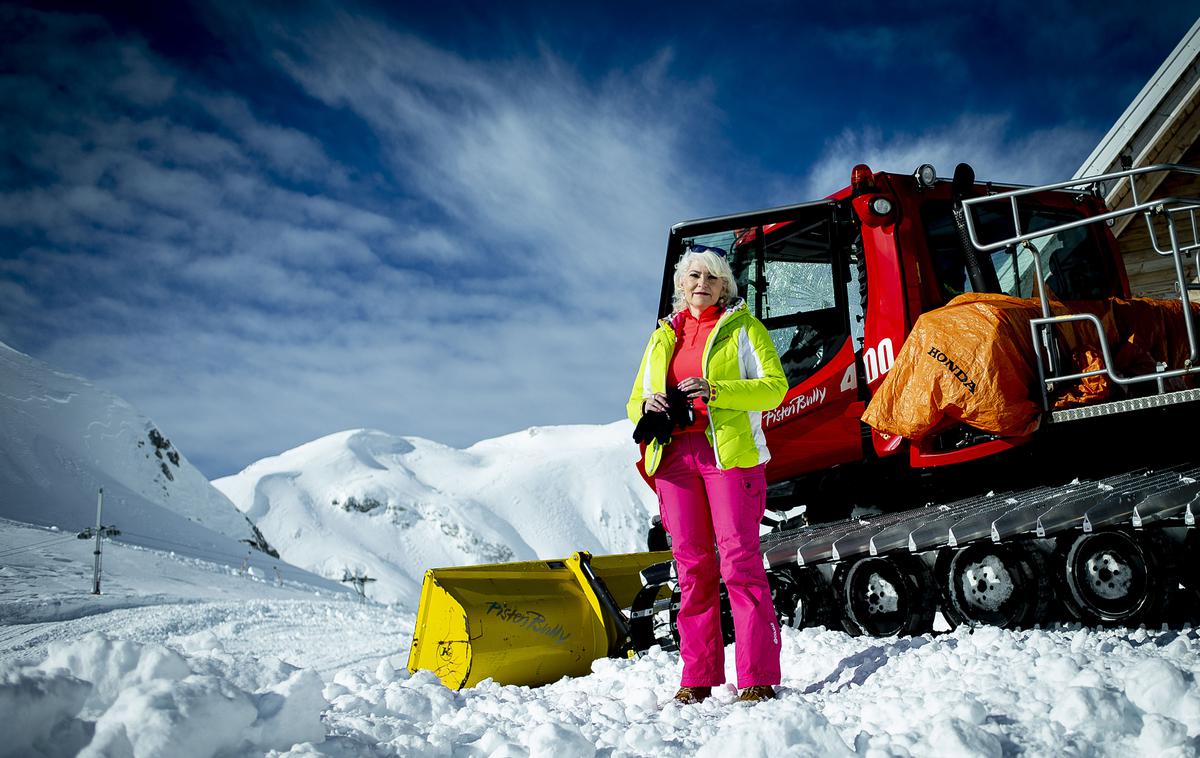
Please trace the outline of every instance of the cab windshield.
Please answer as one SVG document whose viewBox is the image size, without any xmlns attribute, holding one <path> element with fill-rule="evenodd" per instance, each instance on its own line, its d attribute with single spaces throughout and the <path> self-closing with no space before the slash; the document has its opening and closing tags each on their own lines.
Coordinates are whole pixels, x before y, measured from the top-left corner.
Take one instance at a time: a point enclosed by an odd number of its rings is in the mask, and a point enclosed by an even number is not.
<svg viewBox="0 0 1200 758">
<path fill-rule="evenodd" d="M 1065 300 L 1099 299 L 1117 295 L 1107 271 L 1107 257 L 1095 239 L 1095 230 L 1089 225 L 1030 240 L 1031 249 L 1023 245 L 992 251 L 991 260 L 1003 293 L 1022 298 L 1038 296 L 1035 279 L 1034 254 L 1040 260 L 1048 290 L 1057 298 Z M 922 219 L 928 240 L 930 254 L 944 302 L 963 292 L 972 291 L 950 201 L 929 201 L 922 206 Z M 1008 207 L 993 209 L 985 205 L 976 207 L 974 217 L 977 237 L 985 243 L 1013 236 L 1013 221 Z M 1082 214 L 1058 208 L 1026 206 L 1018 208 L 1023 230 L 1037 231 L 1082 218 Z"/>
</svg>

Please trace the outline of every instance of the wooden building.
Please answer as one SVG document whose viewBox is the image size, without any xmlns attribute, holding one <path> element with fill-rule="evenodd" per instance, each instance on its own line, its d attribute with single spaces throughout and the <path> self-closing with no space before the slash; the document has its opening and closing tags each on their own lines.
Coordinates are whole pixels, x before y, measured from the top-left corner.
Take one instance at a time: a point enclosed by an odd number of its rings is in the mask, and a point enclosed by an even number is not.
<svg viewBox="0 0 1200 758">
<path fill-rule="evenodd" d="M 1103 174 L 1131 167 L 1168 163 L 1200 167 L 1200 24 L 1198 20 L 1133 101 L 1077 172 L 1076 177 Z M 1157 297 L 1179 297 L 1172 256 L 1156 253 L 1144 215 L 1120 217 L 1112 228 L 1121 245 L 1133 294 Z M 1200 174 L 1154 173 L 1137 177 L 1138 199 L 1184 196 L 1200 198 Z M 1129 183 L 1123 180 L 1106 187 L 1106 199 L 1110 208 L 1128 207 L 1131 202 Z M 1185 213 L 1177 218 L 1181 246 L 1199 242 L 1196 235 L 1200 233 Z M 1190 285 L 1200 284 L 1197 269 L 1197 256 L 1193 253 L 1185 259 L 1185 274 Z M 1159 249 L 1170 248 L 1165 225 L 1161 220 L 1155 223 Z M 1190 290 L 1191 299 L 1200 301 L 1199 288 Z M 1199 211 L 1195 223 L 1200 226 Z"/>
</svg>

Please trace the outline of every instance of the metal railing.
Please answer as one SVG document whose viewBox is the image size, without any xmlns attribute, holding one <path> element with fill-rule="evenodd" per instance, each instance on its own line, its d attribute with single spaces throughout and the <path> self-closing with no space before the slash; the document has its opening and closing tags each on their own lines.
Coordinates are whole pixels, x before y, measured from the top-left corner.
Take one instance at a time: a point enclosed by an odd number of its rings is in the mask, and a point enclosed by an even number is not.
<svg viewBox="0 0 1200 758">
<path fill-rule="evenodd" d="M 965 220 L 970 242 L 983 253 L 1014 246 L 1031 252 L 1042 317 L 1029 320 L 1041 384 L 1044 411 L 1050 409 L 1049 395 L 1054 382 L 1073 381 L 1103 374 L 1121 386 L 1157 380 L 1159 392 L 1163 391 L 1163 380 L 1199 372 L 1200 346 L 1188 292 L 1200 289 L 1200 284 L 1189 283 L 1185 274 L 1184 257 L 1200 249 L 1200 228 L 1195 215 L 1200 208 L 1200 198 L 1189 197 L 1139 198 L 1135 176 L 1158 172 L 1177 172 L 1200 176 L 1200 168 L 1173 164 L 1159 164 L 1150 166 L 998 193 L 963 200 Z M 1046 288 L 1041 256 L 1031 241 L 1065 231 L 1130 215 L 1136 213 L 1144 215 L 1153 249 L 1158 256 L 1172 256 L 1190 354 L 1182 367 L 1128 376 L 1119 376 L 1100 318 L 1090 313 L 1051 315 L 1050 301 Z M 1097 191 L 1101 182 L 1126 180 L 1130 181 L 1132 206 L 1032 231 L 1023 231 L 1018 200 L 1023 197 L 1054 190 Z M 1100 369 L 1066 374 L 1059 373 L 1052 331 L 1054 325 L 1084 321 L 1091 323 L 1096 329 L 1104 366 Z M 975 206 L 1008 200 L 1011 208 L 1014 236 L 985 244 L 978 239 L 974 216 Z M 1192 239 L 1181 244 L 1177 219 L 1186 215 Z M 1165 222 L 1169 246 L 1160 245 L 1155 225 L 1156 218 Z"/>
</svg>

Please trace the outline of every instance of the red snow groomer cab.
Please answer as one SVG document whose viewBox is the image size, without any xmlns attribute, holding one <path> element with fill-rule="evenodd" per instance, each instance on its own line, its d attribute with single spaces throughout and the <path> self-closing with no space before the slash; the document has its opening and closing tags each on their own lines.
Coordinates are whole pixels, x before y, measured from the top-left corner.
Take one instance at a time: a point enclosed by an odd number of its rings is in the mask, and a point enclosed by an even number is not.
<svg viewBox="0 0 1200 758">
<path fill-rule="evenodd" d="M 725 248 L 741 293 L 771 334 L 791 387 L 781 406 L 760 416 L 772 457 L 767 467 L 771 532 L 763 536 L 763 554 L 783 621 L 797 625 L 838 623 L 850 631 L 881 635 L 924 632 L 940 608 L 952 623 L 1033 624 L 1064 607 L 1088 623 L 1124 623 L 1163 614 L 1178 582 L 1197 587 L 1190 551 L 1197 493 L 1198 328 L 1200 314 L 1187 298 L 1195 290 L 1196 198 L 1139 198 L 1137 182 L 1150 173 L 1200 174 L 1194 166 L 1155 166 L 1037 187 L 1002 186 L 979 182 L 963 163 L 947 181 L 925 164 L 909 176 L 854 167 L 849 186 L 821 201 L 676 224 L 670 232 L 659 312 L 669 312 L 674 263 L 690 243 Z M 1179 299 L 1164 302 L 1131 297 L 1119 247 L 1106 222 L 1123 214 L 1142 214 L 1153 243 L 1177 272 Z M 648 571 L 647 590 L 633 611 L 635 638 L 668 644 L 668 579 Z M 1133 207 L 1109 212 L 1101 198 L 1113 182 L 1133 182 Z"/>
</svg>

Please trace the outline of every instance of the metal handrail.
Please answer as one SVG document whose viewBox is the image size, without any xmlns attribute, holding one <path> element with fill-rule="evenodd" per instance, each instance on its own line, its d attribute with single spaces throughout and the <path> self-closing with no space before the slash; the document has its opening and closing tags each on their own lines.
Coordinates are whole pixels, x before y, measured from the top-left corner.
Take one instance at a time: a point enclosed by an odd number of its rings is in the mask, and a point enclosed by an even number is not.
<svg viewBox="0 0 1200 758">
<path fill-rule="evenodd" d="M 1070 381 L 1103 374 L 1120 385 L 1155 380 L 1163 379 L 1199 371 L 1200 347 L 1188 292 L 1199 287 L 1187 283 L 1182 254 L 1200 249 L 1200 233 L 1195 212 L 1200 209 L 1200 198 L 1175 196 L 1144 201 L 1139 199 L 1134 176 L 1157 172 L 1177 172 L 1200 175 L 1200 168 L 1173 164 L 1158 164 L 1144 167 L 1043 185 L 1012 190 L 963 200 L 965 224 L 971 244 L 980 252 L 989 252 L 1015 245 L 1031 249 L 1042 317 L 1029 320 L 1042 388 L 1044 410 L 1049 410 L 1048 386 L 1055 381 Z M 1092 314 L 1051 315 L 1040 256 L 1033 247 L 1032 240 L 1135 213 L 1144 215 L 1153 249 L 1159 256 L 1172 255 L 1190 353 L 1182 369 L 1120 377 L 1112 367 L 1114 363 L 1100 320 Z M 1099 182 L 1126 179 L 1130 181 L 1132 205 L 1128 207 L 1030 232 L 1023 232 L 1017 199 L 1033 194 L 1056 190 L 1099 187 Z M 1087 320 L 1095 325 L 1104 362 L 1102 369 L 1079 373 L 1058 375 L 1053 365 L 1048 377 L 1038 345 L 1040 340 L 1049 358 L 1052 326 L 1066 322 Z M 1008 199 L 1012 213 L 1014 236 L 986 244 L 979 241 L 974 219 L 975 206 Z M 1188 213 L 1192 234 L 1191 244 L 1181 245 L 1175 216 Z M 1167 250 L 1158 242 L 1153 220 L 1160 215 L 1166 223 L 1170 246 Z"/>
<path fill-rule="evenodd" d="M 1196 373 L 1198 367 L 1190 366 L 1182 369 L 1168 370 L 1151 374 L 1128 377 L 1121 377 L 1109 368 L 1113 362 L 1110 349 L 1105 339 L 1101 320 L 1093 314 L 1066 314 L 1044 318 L 1030 319 L 1031 332 L 1036 340 L 1038 326 L 1058 324 L 1070 321 L 1090 321 L 1097 328 L 1102 356 L 1104 360 L 1105 368 L 1065 375 L 1049 377 L 1046 381 L 1072 381 L 1093 376 L 1107 375 L 1116 383 L 1125 385 L 1152 379 L 1160 380 Z"/>
<path fill-rule="evenodd" d="M 1173 221 L 1172 216 L 1177 213 L 1187 212 L 1189 216 L 1192 234 L 1192 245 L 1178 247 L 1180 253 L 1185 253 L 1200 249 L 1200 233 L 1197 228 L 1196 210 L 1200 208 L 1200 199 L 1193 204 L 1168 209 L 1164 203 L 1157 211 L 1166 215 L 1169 227 L 1173 227 Z M 1152 246 L 1156 253 L 1161 256 L 1172 255 L 1175 245 L 1170 249 L 1164 249 L 1159 245 L 1156 231 L 1150 213 L 1146 213 L 1146 219 L 1149 236 Z M 1129 180 L 1132 201 L 1133 205 L 1140 205 L 1136 183 L 1131 176 Z M 1200 170 L 1183 167 L 1179 167 L 1185 173 L 1200 173 Z M 1172 202 L 1188 202 L 1180 198 L 1169 198 Z M 1162 166 L 1171 166 L 1171 168 L 1161 170 L 1175 170 L 1174 164 L 1158 164 Z"/>
<path fill-rule="evenodd" d="M 1191 228 L 1193 243 L 1180 247 L 1180 253 L 1189 253 L 1200 249 L 1200 234 L 1197 227 L 1196 211 L 1200 208 L 1200 204 L 1169 208 L 1162 208 L 1161 212 L 1169 218 L 1175 214 L 1188 213 Z M 1148 227 L 1151 244 L 1156 254 L 1163 256 L 1172 255 L 1172 248 L 1164 249 L 1160 247 L 1154 225 L 1148 220 Z M 1182 202 L 1184 198 L 1171 198 L 1171 200 Z"/>
<path fill-rule="evenodd" d="M 971 242 L 980 251 L 987 252 L 1063 231 L 1140 212 L 1153 211 L 1160 206 L 1164 207 L 1170 203 L 1190 204 L 1177 208 L 1171 208 L 1171 212 L 1200 209 L 1200 198 L 1184 197 L 1171 197 L 1142 202 L 1138 201 L 1132 176 L 1165 171 L 1172 171 L 1200 175 L 1200 168 L 1173 164 L 1156 164 L 1156 165 L 1050 184 L 1017 189 L 963 200 L 968 231 Z M 1133 206 L 1027 233 L 1021 233 L 1017 199 L 1024 196 L 1054 190 L 1089 187 L 1103 182 L 1129 177 L 1134 190 Z M 975 205 L 1009 199 L 1013 216 L 1015 237 L 986 244 L 979 241 L 971 211 Z"/>
</svg>

